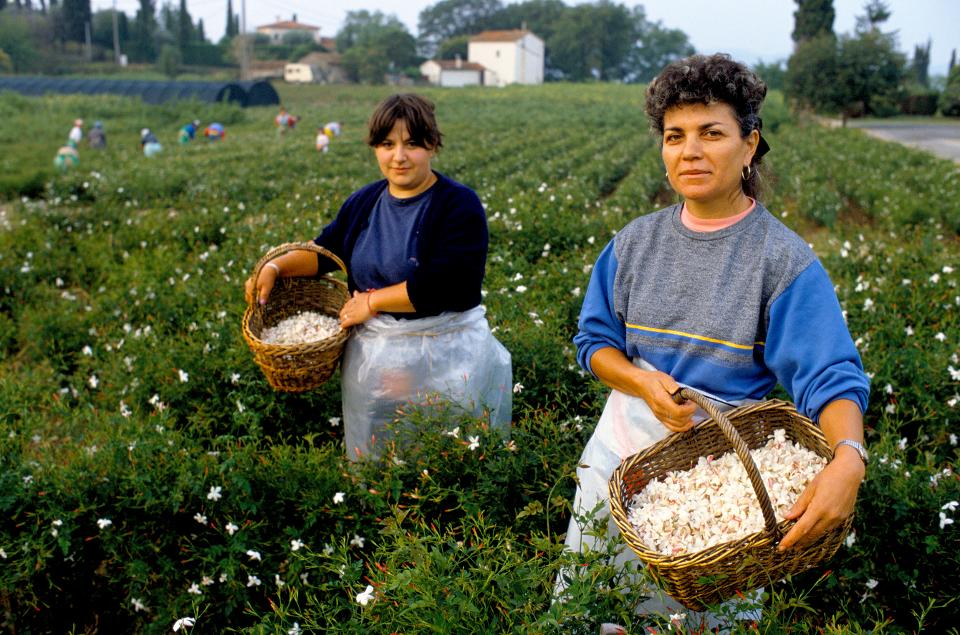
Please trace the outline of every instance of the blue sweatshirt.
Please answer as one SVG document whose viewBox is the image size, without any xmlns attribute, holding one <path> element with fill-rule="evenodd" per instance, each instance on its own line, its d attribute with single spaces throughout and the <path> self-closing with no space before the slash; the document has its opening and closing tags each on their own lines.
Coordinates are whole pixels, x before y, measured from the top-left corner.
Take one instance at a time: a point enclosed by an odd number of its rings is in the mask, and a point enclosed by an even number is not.
<svg viewBox="0 0 960 635">
<path fill-rule="evenodd" d="M 864 412 L 869 398 L 869 381 L 846 326 L 830 278 L 807 244 L 759 204 L 753 212 L 733 226 L 713 232 L 696 232 L 685 227 L 680 220 L 680 204 L 634 219 L 604 248 L 594 268 L 580 314 L 579 333 L 574 337 L 580 365 L 589 371 L 592 354 L 603 347 L 614 347 L 631 359 L 640 357 L 679 382 L 728 400 L 762 399 L 780 382 L 803 414 L 817 421 L 822 408 L 836 399 L 850 399 Z"/>
<path fill-rule="evenodd" d="M 437 315 L 445 311 L 465 311 L 479 305 L 488 247 L 488 231 L 485 211 L 476 193 L 468 187 L 436 172 L 438 180 L 431 188 L 430 200 L 422 214 L 415 229 L 415 266 L 406 279 L 408 296 L 417 312 L 401 314 L 408 319 Z M 351 194 L 341 207 L 337 216 L 313 241 L 334 253 L 346 263 L 350 263 L 361 232 L 368 226 L 373 209 L 388 184 L 385 179 L 370 184 Z M 318 255 L 319 273 L 337 268 L 329 259 Z M 359 288 L 353 272 L 348 271 L 348 286 L 351 293 Z"/>
</svg>

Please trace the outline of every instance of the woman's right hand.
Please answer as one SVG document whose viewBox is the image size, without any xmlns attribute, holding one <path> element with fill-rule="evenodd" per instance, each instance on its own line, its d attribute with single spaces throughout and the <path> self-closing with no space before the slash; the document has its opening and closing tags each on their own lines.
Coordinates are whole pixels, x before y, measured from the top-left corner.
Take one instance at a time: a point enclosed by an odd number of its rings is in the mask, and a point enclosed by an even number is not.
<svg viewBox="0 0 960 635">
<path fill-rule="evenodd" d="M 692 417 L 697 407 L 693 402 L 687 401 L 682 404 L 678 404 L 674 401 L 672 396 L 681 386 L 669 375 L 659 371 L 646 371 L 637 369 L 643 375 L 639 388 L 640 395 L 663 425 L 673 432 L 683 432 L 694 426 Z"/>
<path fill-rule="evenodd" d="M 245 285 L 245 300 L 250 305 L 253 301 L 255 291 L 259 290 L 257 299 L 260 305 L 265 305 L 279 275 L 279 269 L 275 263 L 271 262 L 263 266 L 256 281 L 251 277 L 246 280 Z"/>
</svg>

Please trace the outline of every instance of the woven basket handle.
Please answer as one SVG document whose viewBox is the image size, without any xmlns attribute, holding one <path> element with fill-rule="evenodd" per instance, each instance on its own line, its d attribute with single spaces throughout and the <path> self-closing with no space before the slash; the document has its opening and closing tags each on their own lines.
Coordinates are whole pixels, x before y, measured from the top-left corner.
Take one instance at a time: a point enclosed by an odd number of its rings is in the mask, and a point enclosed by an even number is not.
<svg viewBox="0 0 960 635">
<path fill-rule="evenodd" d="M 254 290 L 252 297 L 251 307 L 255 305 L 259 289 L 256 285 L 263 267 L 269 262 L 275 258 L 289 252 L 299 250 L 310 251 L 322 255 L 331 260 L 336 264 L 343 273 L 347 273 L 346 267 L 341 259 L 333 253 L 325 248 L 316 244 L 311 241 L 299 243 L 285 243 L 272 248 L 259 259 L 253 270 Z"/>
<path fill-rule="evenodd" d="M 767 531 L 773 538 L 776 543 L 781 537 L 772 503 L 763 482 L 759 470 L 750 454 L 750 450 L 726 415 L 719 410 L 710 400 L 700 393 L 690 388 L 682 387 L 671 395 L 674 401 L 679 404 L 689 399 L 698 405 L 716 421 L 724 435 L 732 445 L 736 453 L 746 470 L 762 510 Z"/>
</svg>

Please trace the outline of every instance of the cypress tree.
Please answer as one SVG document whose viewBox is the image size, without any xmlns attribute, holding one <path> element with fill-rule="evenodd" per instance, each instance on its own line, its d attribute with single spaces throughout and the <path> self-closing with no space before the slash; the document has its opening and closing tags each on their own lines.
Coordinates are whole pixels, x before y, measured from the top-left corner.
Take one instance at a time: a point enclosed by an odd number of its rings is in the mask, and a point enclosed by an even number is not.
<svg viewBox="0 0 960 635">
<path fill-rule="evenodd" d="M 833 0 L 794 0 L 799 8 L 794 12 L 795 24 L 791 37 L 796 45 L 822 35 L 833 35 L 833 24 L 835 17 L 835 11 L 833 5 Z"/>
</svg>

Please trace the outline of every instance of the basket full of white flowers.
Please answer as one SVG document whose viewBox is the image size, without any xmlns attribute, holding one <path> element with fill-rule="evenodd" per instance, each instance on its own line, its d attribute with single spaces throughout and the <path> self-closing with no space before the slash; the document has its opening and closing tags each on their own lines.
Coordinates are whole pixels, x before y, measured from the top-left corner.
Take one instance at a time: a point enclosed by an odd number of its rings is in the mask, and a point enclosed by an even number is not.
<svg viewBox="0 0 960 635">
<path fill-rule="evenodd" d="M 623 461 L 609 479 L 611 513 L 625 541 L 669 595 L 691 610 L 700 610 L 825 562 L 833 556 L 852 526 L 853 515 L 812 544 L 780 552 L 775 547 L 794 522 L 781 519 L 812 478 L 833 455 L 820 429 L 788 402 L 773 399 L 744 406 L 722 413 L 699 392 L 683 387 L 676 398 L 691 399 L 711 416 L 684 433 L 674 434 Z"/>
<path fill-rule="evenodd" d="M 243 335 L 257 363 L 274 389 L 287 392 L 302 392 L 316 388 L 330 378 L 341 358 L 349 333 L 347 329 L 340 328 L 338 320 L 339 311 L 349 298 L 346 284 L 328 275 L 313 277 L 294 277 L 278 279 L 265 306 L 259 304 L 254 293 L 244 314 L 242 324 Z M 345 273 L 346 269 L 341 259 L 326 249 L 311 242 L 281 244 L 263 255 L 253 269 L 252 280 L 258 280 L 261 269 L 274 258 L 293 250 L 312 251 L 331 260 Z"/>
</svg>

